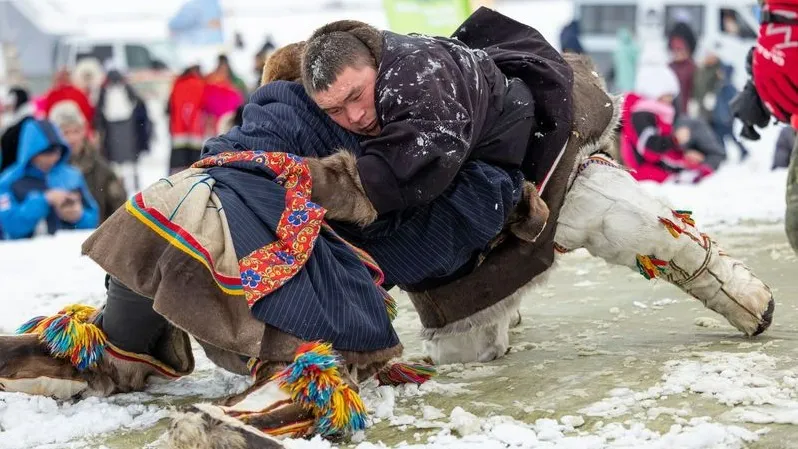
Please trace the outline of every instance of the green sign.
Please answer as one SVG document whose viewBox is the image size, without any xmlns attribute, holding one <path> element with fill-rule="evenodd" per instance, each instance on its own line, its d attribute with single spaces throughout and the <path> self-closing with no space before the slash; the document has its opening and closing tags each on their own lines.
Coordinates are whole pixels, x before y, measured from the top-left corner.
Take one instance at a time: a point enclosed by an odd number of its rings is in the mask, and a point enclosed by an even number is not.
<svg viewBox="0 0 798 449">
<path fill-rule="evenodd" d="M 404 34 L 411 33 L 417 33 L 435 36 L 450 36 L 456 29 L 471 13 L 471 7 L 470 0 L 384 0 L 384 8 L 386 12 L 389 26 L 391 31 Z"/>
</svg>

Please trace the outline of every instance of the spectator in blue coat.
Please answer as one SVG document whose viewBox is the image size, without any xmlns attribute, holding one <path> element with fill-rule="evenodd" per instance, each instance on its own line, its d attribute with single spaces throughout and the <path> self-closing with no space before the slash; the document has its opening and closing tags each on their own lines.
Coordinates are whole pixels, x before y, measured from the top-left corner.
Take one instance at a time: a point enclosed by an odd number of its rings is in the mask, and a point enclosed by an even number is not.
<svg viewBox="0 0 798 449">
<path fill-rule="evenodd" d="M 43 234 L 52 234 L 61 229 L 94 229 L 98 223 L 98 206 L 88 190 L 81 172 L 68 164 L 70 150 L 53 123 L 41 120 L 28 120 L 21 130 L 18 160 L 0 174 L 0 226 L 6 239 L 21 239 Z"/>
</svg>

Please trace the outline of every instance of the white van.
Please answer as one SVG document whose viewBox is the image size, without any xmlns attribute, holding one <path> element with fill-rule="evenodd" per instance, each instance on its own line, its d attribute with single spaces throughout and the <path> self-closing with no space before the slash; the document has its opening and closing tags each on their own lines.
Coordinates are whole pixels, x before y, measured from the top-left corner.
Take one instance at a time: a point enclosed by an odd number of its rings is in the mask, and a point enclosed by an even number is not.
<svg viewBox="0 0 798 449">
<path fill-rule="evenodd" d="M 699 49 L 711 43 L 723 62 L 734 67 L 734 84 L 741 89 L 747 78 L 745 71 L 745 57 L 748 51 L 755 43 L 759 27 L 757 18 L 758 4 L 753 0 L 576 0 L 574 6 L 581 28 L 581 42 L 604 74 L 608 74 L 612 66 L 612 53 L 616 46 L 616 31 L 624 27 L 633 32 L 641 46 L 660 46 L 663 52 L 667 50 L 667 32 L 679 20 L 688 21 L 696 35 Z M 737 23 L 735 29 L 729 26 L 729 22 Z"/>
<path fill-rule="evenodd" d="M 176 58 L 174 48 L 168 41 L 118 38 L 108 37 L 71 36 L 61 39 L 56 45 L 54 51 L 54 70 L 65 68 L 72 70 L 77 66 L 78 62 L 85 58 L 94 58 L 104 67 L 111 66 L 125 74 L 130 83 L 145 96 L 162 96 L 164 83 L 168 88 L 177 69 L 172 66 Z"/>
</svg>

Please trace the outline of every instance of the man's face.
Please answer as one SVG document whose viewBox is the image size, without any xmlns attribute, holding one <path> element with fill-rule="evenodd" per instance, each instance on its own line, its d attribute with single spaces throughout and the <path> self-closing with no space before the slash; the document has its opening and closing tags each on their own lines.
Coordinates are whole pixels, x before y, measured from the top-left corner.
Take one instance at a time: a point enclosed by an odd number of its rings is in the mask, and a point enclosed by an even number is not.
<svg viewBox="0 0 798 449">
<path fill-rule="evenodd" d="M 83 148 L 86 135 L 86 131 L 85 126 L 74 124 L 62 126 L 61 130 L 65 140 L 71 149 L 73 153 L 77 154 L 81 152 Z"/>
<path fill-rule="evenodd" d="M 56 164 L 61 158 L 61 149 L 56 147 L 38 154 L 31 160 L 31 164 L 37 168 L 44 173 L 49 173 Z"/>
<path fill-rule="evenodd" d="M 315 102 L 340 126 L 352 132 L 363 135 L 376 136 L 380 134 L 381 129 L 377 115 L 374 96 L 377 72 L 373 67 L 366 64 L 358 67 L 349 66 L 340 73 L 334 83 L 325 91 L 316 92 L 313 97 Z"/>
</svg>

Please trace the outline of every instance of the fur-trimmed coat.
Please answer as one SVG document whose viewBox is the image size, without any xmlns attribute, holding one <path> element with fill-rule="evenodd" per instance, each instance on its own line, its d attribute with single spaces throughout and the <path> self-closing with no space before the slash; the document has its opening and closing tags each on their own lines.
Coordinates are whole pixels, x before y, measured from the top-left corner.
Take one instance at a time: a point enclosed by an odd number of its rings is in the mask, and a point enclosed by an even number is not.
<svg viewBox="0 0 798 449">
<path fill-rule="evenodd" d="M 376 89 L 377 113 L 382 128 L 381 135 L 362 141 L 363 155 L 358 158 L 358 172 L 368 198 L 380 214 L 429 203 L 448 187 L 467 159 L 479 160 L 508 169 L 522 168 L 528 180 L 542 183 L 567 139 L 572 115 L 570 99 L 573 77 L 570 67 L 536 30 L 483 7 L 471 16 L 457 31 L 452 39 L 414 35 L 407 36 L 385 31 L 379 53 Z"/>
</svg>

